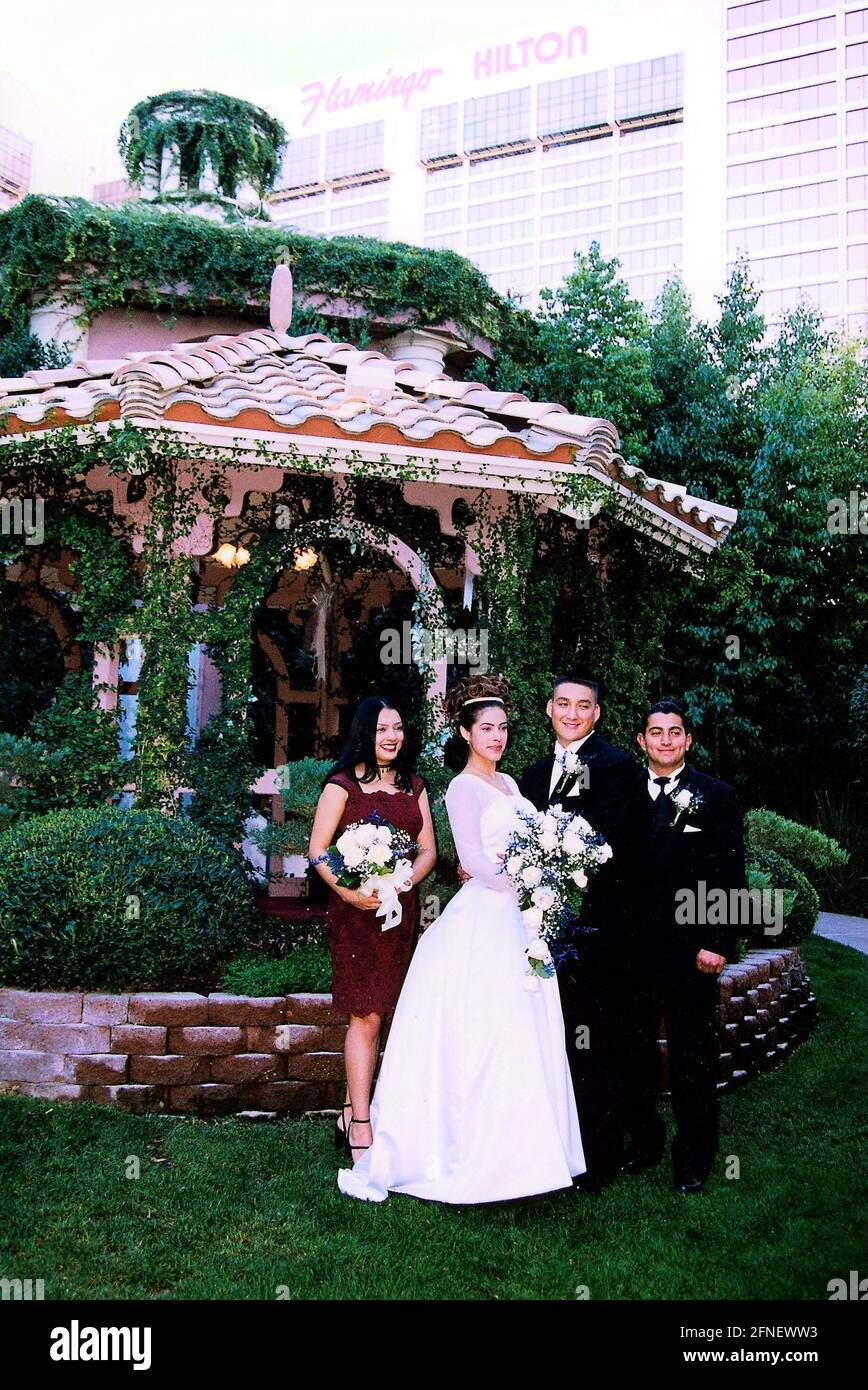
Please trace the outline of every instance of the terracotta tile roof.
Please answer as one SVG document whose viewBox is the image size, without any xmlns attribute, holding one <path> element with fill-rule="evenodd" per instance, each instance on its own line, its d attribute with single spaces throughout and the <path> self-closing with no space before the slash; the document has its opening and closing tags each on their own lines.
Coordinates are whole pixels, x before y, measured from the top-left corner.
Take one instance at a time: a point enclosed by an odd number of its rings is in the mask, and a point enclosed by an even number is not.
<svg viewBox="0 0 868 1390">
<path fill-rule="evenodd" d="M 575 465 L 625 494 L 632 494 L 665 525 L 668 516 L 683 539 L 708 550 L 725 538 L 738 515 L 730 508 L 688 496 L 682 486 L 647 477 L 620 458 L 618 433 L 610 421 L 571 414 L 558 404 L 530 401 L 520 393 L 498 392 L 474 381 L 459 381 L 316 335 L 293 337 L 264 328 L 235 336 L 215 336 L 202 343 L 176 344 L 162 351 L 130 353 L 120 360 L 81 361 L 58 371 L 33 371 L 18 379 L 0 379 L 0 435 L 121 418 L 146 426 L 177 422 L 196 427 L 225 427 L 239 438 L 254 433 L 325 436 L 352 445 L 364 441 L 402 447 L 420 454 L 446 452 L 472 460 L 490 456 L 563 466 Z"/>
</svg>

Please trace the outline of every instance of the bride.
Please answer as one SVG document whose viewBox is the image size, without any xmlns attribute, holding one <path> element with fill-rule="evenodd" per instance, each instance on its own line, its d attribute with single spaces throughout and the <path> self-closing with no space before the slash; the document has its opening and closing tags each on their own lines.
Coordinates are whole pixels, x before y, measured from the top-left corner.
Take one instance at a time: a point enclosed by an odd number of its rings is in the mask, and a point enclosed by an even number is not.
<svg viewBox="0 0 868 1390">
<path fill-rule="evenodd" d="M 467 745 L 467 764 L 446 789 L 446 805 L 459 860 L 471 877 L 419 941 L 397 1004 L 370 1113 L 374 1143 L 337 1177 L 343 1194 L 370 1201 L 383 1201 L 391 1190 L 441 1202 L 464 1204 L 512 1199 L 569 1187 L 573 1177 L 586 1171 L 567 1057 L 557 979 L 529 977 L 525 953 L 528 937 L 510 880 L 497 870 L 518 808 L 533 810 L 511 777 L 496 771 L 507 742 L 506 682 L 492 675 L 464 680 L 450 690 L 445 701 L 453 726 Z"/>
</svg>

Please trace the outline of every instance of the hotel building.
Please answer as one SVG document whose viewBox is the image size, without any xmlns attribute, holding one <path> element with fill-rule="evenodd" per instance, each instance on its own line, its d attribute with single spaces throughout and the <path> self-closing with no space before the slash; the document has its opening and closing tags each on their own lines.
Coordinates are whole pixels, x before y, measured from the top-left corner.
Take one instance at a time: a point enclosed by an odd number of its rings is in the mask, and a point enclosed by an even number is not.
<svg viewBox="0 0 868 1390">
<path fill-rule="evenodd" d="M 356 233 L 454 249 L 474 261 L 498 289 L 531 305 L 571 269 L 574 252 L 597 240 L 605 254 L 617 254 L 633 293 L 649 305 L 673 272 L 682 275 L 701 314 L 712 313 L 730 265 L 742 250 L 750 256 L 770 320 L 805 295 L 833 322 L 856 332 L 865 328 L 868 146 L 868 7 L 843 0 L 760 0 L 740 5 L 694 0 L 688 4 L 585 4 L 579 25 L 554 21 L 528 34 L 492 34 L 491 39 L 358 75 L 316 79 L 297 89 L 282 116 L 293 136 L 270 204 L 275 220 L 321 235 Z"/>
</svg>

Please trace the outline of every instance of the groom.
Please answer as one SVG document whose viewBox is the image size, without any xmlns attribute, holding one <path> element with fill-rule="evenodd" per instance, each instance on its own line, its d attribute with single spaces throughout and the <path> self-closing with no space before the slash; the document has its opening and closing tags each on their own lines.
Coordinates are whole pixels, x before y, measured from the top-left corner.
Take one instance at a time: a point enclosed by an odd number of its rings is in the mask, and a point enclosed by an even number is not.
<svg viewBox="0 0 868 1390">
<path fill-rule="evenodd" d="M 631 909 L 631 883 L 638 836 L 636 817 L 636 766 L 627 753 L 603 740 L 595 729 L 601 713 L 598 682 L 580 673 L 567 673 L 556 678 L 546 709 L 556 739 L 551 752 L 522 773 L 519 790 L 541 811 L 557 803 L 572 814 L 580 814 L 611 844 L 614 856 L 593 875 L 583 904 L 582 925 L 596 929 L 592 939 L 582 947 L 581 962 L 565 960 L 558 972 L 567 1046 L 588 1172 L 575 1184 L 584 1191 L 597 1192 L 616 1176 L 622 1164 L 626 1075 L 630 1064 L 623 1021 L 631 1003 L 625 996 L 624 955 L 632 955 L 635 944 L 629 939 L 636 919 Z"/>
</svg>

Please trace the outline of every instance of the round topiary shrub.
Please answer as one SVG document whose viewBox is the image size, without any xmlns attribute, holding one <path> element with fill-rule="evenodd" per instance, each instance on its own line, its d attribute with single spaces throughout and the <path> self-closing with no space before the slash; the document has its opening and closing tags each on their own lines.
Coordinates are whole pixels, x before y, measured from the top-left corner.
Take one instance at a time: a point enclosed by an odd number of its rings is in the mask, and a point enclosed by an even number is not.
<svg viewBox="0 0 868 1390">
<path fill-rule="evenodd" d="M 0 837 L 0 980 L 3 984 L 36 989 L 142 990 L 210 987 L 231 955 L 256 943 L 254 892 L 241 858 L 188 819 L 169 819 L 154 811 L 102 807 L 56 811 L 15 825 Z"/>
<path fill-rule="evenodd" d="M 772 938 L 758 934 L 755 941 L 762 946 L 786 947 L 796 946 L 812 932 L 819 913 L 819 898 L 808 878 L 782 855 L 770 849 L 752 848 L 749 855 L 748 872 L 749 886 L 784 891 L 784 925 L 781 934 Z"/>
</svg>

